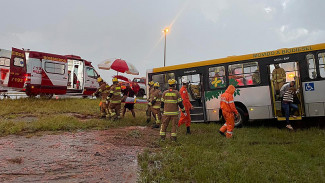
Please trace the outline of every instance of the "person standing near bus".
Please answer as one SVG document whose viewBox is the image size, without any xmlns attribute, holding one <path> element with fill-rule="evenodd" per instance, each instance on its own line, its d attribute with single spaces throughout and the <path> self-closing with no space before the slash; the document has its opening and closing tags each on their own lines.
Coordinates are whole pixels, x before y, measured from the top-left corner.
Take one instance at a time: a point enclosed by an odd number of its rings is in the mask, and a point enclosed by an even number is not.
<svg viewBox="0 0 325 183">
<path fill-rule="evenodd" d="M 275 96 L 278 101 L 279 98 L 280 90 L 283 85 L 285 84 L 286 80 L 286 73 L 284 69 L 279 66 L 279 64 L 274 64 L 275 68 L 272 72 L 272 80 L 274 84 Z"/>
<path fill-rule="evenodd" d="M 233 135 L 234 123 L 235 118 L 234 113 L 238 118 L 239 114 L 234 103 L 234 99 L 233 95 L 235 91 L 235 87 L 233 85 L 229 85 L 225 92 L 221 95 L 220 108 L 221 106 L 223 116 L 226 122 L 220 129 L 219 133 L 222 135 L 227 137 L 228 138 L 232 138 Z M 226 131 L 226 135 L 224 134 Z"/>
<path fill-rule="evenodd" d="M 148 124 L 151 120 L 151 114 L 152 116 L 151 106 L 149 105 L 149 101 L 151 97 L 151 95 L 154 89 L 153 84 L 154 86 L 154 81 L 151 81 L 148 83 L 149 87 L 149 92 L 147 96 L 148 100 L 147 98 L 148 103 L 146 111 L 147 120 L 146 121 Z"/>
<path fill-rule="evenodd" d="M 184 114 L 186 116 L 187 114 L 184 107 L 181 96 L 177 90 L 175 89 L 176 85 L 176 80 L 174 79 L 168 79 L 169 89 L 165 91 L 162 95 L 161 102 L 161 110 L 163 113 L 162 122 L 163 122 L 161 127 L 160 134 L 162 140 L 165 140 L 166 136 L 166 130 L 170 122 L 172 123 L 171 138 L 172 142 L 177 140 L 177 124 L 179 120 L 179 108 L 181 108 L 181 110 Z"/>
<path fill-rule="evenodd" d="M 159 86 L 160 86 L 158 82 L 157 81 L 154 85 L 154 89 L 152 93 L 152 95 L 150 99 L 149 104 L 151 107 L 152 112 L 153 114 L 156 118 L 156 122 L 153 126 L 153 128 L 158 128 L 160 127 L 161 119 L 162 118 L 160 110 L 161 102 L 161 98 L 162 94 L 160 90 L 159 91 Z"/>
<path fill-rule="evenodd" d="M 286 122 L 287 123 L 286 128 L 293 130 L 293 128 L 291 124 L 289 119 L 290 113 L 290 109 L 293 109 L 293 114 L 298 110 L 298 106 L 297 105 L 293 103 L 294 97 L 295 94 L 296 96 L 296 90 L 293 85 L 284 92 L 283 97 L 282 104 L 282 108 L 283 108 L 285 112 Z M 295 118 L 297 117 L 293 115 L 294 119 Z"/>
<path fill-rule="evenodd" d="M 182 98 L 185 109 L 187 115 L 185 116 L 183 112 L 181 112 L 181 116 L 179 121 L 178 123 L 178 127 L 185 123 L 187 129 L 186 134 L 191 134 L 190 127 L 191 122 L 190 111 L 193 107 L 190 101 L 189 96 L 187 89 L 188 87 L 188 83 L 187 79 L 183 79 L 182 82 L 183 85 L 179 92 Z"/>
<path fill-rule="evenodd" d="M 110 87 L 106 82 L 105 83 L 101 77 L 98 77 L 97 80 L 98 84 L 99 82 L 99 87 L 92 95 L 92 96 L 96 96 L 100 94 L 101 95 L 100 108 L 101 114 L 101 118 L 109 117 L 109 114 L 108 105 L 106 100 L 109 93 Z"/>
<path fill-rule="evenodd" d="M 113 78 L 112 80 L 113 84 L 110 90 L 109 94 L 107 98 L 108 101 L 110 101 L 109 108 L 110 115 L 111 119 L 115 120 L 120 119 L 121 101 L 121 87 L 119 83 L 117 78 Z"/>
</svg>

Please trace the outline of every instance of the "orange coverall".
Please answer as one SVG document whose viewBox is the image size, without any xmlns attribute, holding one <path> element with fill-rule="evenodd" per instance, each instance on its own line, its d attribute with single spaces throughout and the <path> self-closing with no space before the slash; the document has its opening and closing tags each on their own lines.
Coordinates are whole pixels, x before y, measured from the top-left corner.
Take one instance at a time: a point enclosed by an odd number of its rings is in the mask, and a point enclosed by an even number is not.
<svg viewBox="0 0 325 183">
<path fill-rule="evenodd" d="M 178 126 L 182 125 L 182 124 L 186 123 L 186 127 L 189 127 L 191 123 L 190 110 L 192 108 L 192 104 L 190 103 L 189 96 L 187 90 L 188 89 L 184 86 L 183 85 L 179 92 L 181 96 L 181 97 L 183 100 L 183 104 L 185 108 L 185 110 L 187 114 L 187 116 L 185 116 L 183 112 L 181 112 L 181 116 L 179 121 Z"/>
<path fill-rule="evenodd" d="M 227 138 L 231 138 L 233 133 L 234 125 L 234 112 L 237 116 L 238 112 L 235 107 L 233 95 L 235 91 L 235 87 L 233 85 L 229 85 L 226 91 L 221 96 L 220 106 L 222 110 L 223 117 L 224 117 L 226 122 L 220 129 L 221 132 L 223 133 L 227 131 L 226 136 Z"/>
</svg>

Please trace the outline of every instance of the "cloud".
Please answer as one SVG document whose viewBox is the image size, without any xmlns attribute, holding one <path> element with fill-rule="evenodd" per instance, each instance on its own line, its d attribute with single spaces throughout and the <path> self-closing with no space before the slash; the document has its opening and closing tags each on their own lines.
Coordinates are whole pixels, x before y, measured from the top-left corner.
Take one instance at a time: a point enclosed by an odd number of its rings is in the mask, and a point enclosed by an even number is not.
<svg viewBox="0 0 325 183">
<path fill-rule="evenodd" d="M 305 28 L 290 28 L 290 26 L 286 25 L 282 25 L 277 31 L 279 35 L 282 42 L 287 42 L 294 41 L 298 39 L 300 39 L 309 35 L 309 31 Z"/>
</svg>

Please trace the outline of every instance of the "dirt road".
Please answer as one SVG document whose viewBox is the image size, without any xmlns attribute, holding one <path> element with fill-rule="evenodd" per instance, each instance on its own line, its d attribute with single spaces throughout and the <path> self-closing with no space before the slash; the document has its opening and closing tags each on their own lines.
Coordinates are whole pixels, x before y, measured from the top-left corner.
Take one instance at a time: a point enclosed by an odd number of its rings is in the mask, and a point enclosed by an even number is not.
<svg viewBox="0 0 325 183">
<path fill-rule="evenodd" d="M 0 182 L 136 182 L 138 169 L 137 160 L 137 154 L 142 151 L 145 147 L 155 147 L 154 139 L 157 139 L 158 131 L 145 127 L 127 127 L 125 128 L 112 129 L 103 131 L 74 132 L 66 132 L 55 135 L 45 134 L 41 136 L 33 136 L 29 138 L 22 136 L 9 136 L 0 138 Z"/>
</svg>

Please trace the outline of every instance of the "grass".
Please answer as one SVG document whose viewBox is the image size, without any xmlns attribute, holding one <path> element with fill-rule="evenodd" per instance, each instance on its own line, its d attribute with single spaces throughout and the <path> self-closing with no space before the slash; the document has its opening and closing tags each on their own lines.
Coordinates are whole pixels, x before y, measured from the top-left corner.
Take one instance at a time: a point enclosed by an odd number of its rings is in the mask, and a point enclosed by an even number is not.
<svg viewBox="0 0 325 183">
<path fill-rule="evenodd" d="M 145 105 L 137 104 L 134 106 L 138 117 L 135 119 L 131 116 L 130 112 L 127 112 L 125 118 L 121 119 L 120 122 L 114 122 L 104 119 L 99 119 L 99 100 L 83 99 L 66 99 L 54 100 L 30 99 L 26 99 L 10 100 L 11 99 L 4 100 L 0 100 L 0 136 L 3 136 L 11 134 L 18 134 L 33 133 L 43 131 L 68 131 L 92 129 L 100 130 L 114 127 L 138 125 L 146 125 L 145 120 Z M 85 119 L 78 118 L 78 116 L 84 117 Z"/>
<path fill-rule="evenodd" d="M 148 149 L 139 155 L 139 163 L 141 167 L 140 177 L 139 182 L 325 182 L 325 130 L 313 128 L 291 132 L 285 129 L 280 129 L 273 127 L 247 127 L 234 130 L 235 139 L 227 139 L 218 134 L 218 129 L 222 126 L 214 124 L 192 124 L 192 135 L 185 135 L 185 126 L 181 127 L 177 144 L 173 143 L 169 140 L 160 143 L 160 150 L 152 150 Z"/>
</svg>

